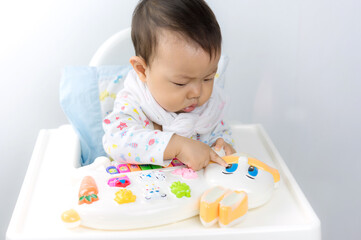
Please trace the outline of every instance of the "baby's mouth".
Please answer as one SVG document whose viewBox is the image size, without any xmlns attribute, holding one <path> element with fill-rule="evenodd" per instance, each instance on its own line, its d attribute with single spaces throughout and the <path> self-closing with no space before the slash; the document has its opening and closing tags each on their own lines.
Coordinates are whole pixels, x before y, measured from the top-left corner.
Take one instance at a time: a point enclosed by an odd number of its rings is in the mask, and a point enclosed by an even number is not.
<svg viewBox="0 0 361 240">
<path fill-rule="evenodd" d="M 182 110 L 182 111 L 187 113 L 191 112 L 196 108 L 197 104 L 193 104 L 183 109 Z"/>
</svg>

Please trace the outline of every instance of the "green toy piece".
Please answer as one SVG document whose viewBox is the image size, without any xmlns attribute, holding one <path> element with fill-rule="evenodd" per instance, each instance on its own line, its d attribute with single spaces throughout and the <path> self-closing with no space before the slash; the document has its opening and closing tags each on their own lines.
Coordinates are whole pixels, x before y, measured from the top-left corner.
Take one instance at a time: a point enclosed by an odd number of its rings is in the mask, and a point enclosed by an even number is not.
<svg viewBox="0 0 361 240">
<path fill-rule="evenodd" d="M 190 196 L 191 198 L 191 192 L 190 188 L 186 183 L 182 183 L 179 181 L 175 182 L 174 181 L 170 187 L 172 193 L 178 198 L 182 198 L 184 196 L 189 198 Z"/>
<path fill-rule="evenodd" d="M 156 165 L 151 165 L 152 169 L 158 169 L 162 168 L 162 166 Z"/>
<path fill-rule="evenodd" d="M 145 165 L 139 165 L 140 169 L 141 167 L 141 170 L 145 171 L 143 170 L 151 170 L 152 168 L 152 166 L 148 164 L 143 164 Z"/>
</svg>

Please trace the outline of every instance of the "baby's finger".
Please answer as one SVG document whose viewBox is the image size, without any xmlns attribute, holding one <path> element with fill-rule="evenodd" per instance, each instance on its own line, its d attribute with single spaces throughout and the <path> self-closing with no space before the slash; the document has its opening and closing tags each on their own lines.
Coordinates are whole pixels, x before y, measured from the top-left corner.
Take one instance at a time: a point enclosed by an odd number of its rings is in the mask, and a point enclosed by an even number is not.
<svg viewBox="0 0 361 240">
<path fill-rule="evenodd" d="M 222 166 L 227 167 L 228 165 L 222 158 L 217 155 L 219 154 L 216 154 L 213 150 L 213 153 L 211 155 L 211 160 L 216 163 L 220 164 Z"/>
<path fill-rule="evenodd" d="M 225 155 L 227 156 L 237 152 L 235 150 L 230 144 L 225 143 L 224 147 Z"/>
<path fill-rule="evenodd" d="M 223 147 L 225 143 L 223 138 L 218 138 L 215 143 L 215 149 L 218 151 Z"/>
</svg>

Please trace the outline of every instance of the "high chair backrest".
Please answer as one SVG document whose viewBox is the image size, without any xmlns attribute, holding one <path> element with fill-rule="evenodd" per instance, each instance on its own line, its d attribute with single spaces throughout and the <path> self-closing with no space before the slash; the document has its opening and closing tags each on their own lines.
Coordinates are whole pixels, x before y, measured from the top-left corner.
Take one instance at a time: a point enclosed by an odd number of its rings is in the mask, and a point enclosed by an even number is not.
<svg viewBox="0 0 361 240">
<path fill-rule="evenodd" d="M 98 49 L 90 61 L 89 65 L 95 67 L 105 65 L 125 65 L 129 64 L 130 57 L 134 55 L 134 49 L 131 38 L 131 27 L 124 29 L 117 33 L 112 36 L 103 43 Z"/>
</svg>

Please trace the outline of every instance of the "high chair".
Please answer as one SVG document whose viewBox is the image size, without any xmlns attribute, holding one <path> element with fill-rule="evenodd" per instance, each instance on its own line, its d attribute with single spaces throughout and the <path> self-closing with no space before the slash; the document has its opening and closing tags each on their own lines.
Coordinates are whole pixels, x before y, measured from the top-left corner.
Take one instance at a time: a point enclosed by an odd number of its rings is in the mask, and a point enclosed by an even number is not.
<svg viewBox="0 0 361 240">
<path fill-rule="evenodd" d="M 203 227 L 197 216 L 176 223 L 150 228 L 122 231 L 103 231 L 80 227 L 76 229 L 68 229 L 63 226 L 60 217 L 63 210 L 71 208 L 71 203 L 68 196 L 75 194 L 69 180 L 74 172 L 80 165 L 80 145 L 78 137 L 70 125 L 65 125 L 55 129 L 43 129 L 39 133 L 28 168 L 6 236 L 7 240 L 34 239 L 144 239 L 263 239 L 271 240 L 288 239 L 299 240 L 303 239 L 312 240 L 321 240 L 321 229 L 319 220 L 278 151 L 262 126 L 258 124 L 245 125 L 238 123 L 230 123 L 235 143 L 235 149 L 254 156 L 279 170 L 281 177 L 281 181 L 277 190 L 270 201 L 263 206 L 252 210 L 241 223 L 231 228 L 223 229 L 215 227 L 207 228 Z M 128 64 L 128 60 L 134 53 L 130 35 L 130 27 L 112 36 L 101 45 L 92 58 L 89 65 L 94 66 L 121 64 Z"/>
<path fill-rule="evenodd" d="M 90 66 L 113 65 L 124 65 L 129 64 L 130 57 L 134 55 L 134 50 L 131 38 L 130 36 L 131 32 L 131 28 L 127 28 L 115 34 L 105 41 L 98 49 L 92 58 L 89 64 Z"/>
</svg>

